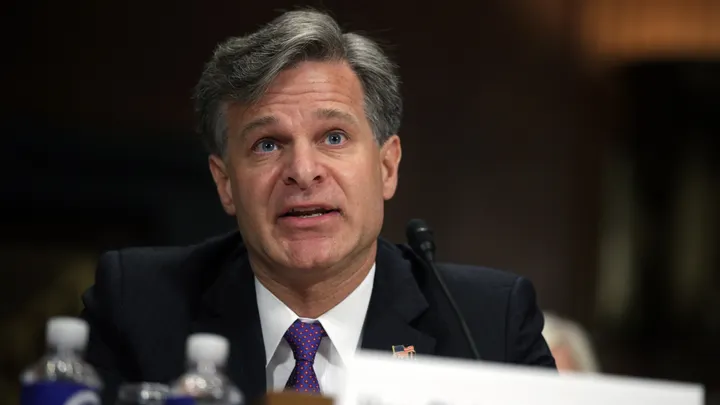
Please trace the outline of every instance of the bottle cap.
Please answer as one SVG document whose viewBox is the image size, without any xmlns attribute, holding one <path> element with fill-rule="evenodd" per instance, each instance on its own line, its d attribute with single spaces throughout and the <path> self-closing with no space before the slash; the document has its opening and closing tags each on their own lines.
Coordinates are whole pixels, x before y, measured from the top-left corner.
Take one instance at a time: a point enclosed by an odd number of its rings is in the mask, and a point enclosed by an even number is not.
<svg viewBox="0 0 720 405">
<path fill-rule="evenodd" d="M 187 343 L 187 355 L 189 360 L 196 363 L 202 361 L 211 362 L 218 366 L 223 366 L 227 359 L 229 348 L 229 344 L 227 339 L 221 336 L 212 334 L 200 333 L 189 336 Z"/>
<path fill-rule="evenodd" d="M 46 330 L 46 336 L 47 344 L 52 347 L 60 347 L 80 351 L 84 349 L 87 343 L 89 331 L 89 325 L 83 320 L 78 318 L 68 317 L 53 317 L 48 320 Z"/>
</svg>

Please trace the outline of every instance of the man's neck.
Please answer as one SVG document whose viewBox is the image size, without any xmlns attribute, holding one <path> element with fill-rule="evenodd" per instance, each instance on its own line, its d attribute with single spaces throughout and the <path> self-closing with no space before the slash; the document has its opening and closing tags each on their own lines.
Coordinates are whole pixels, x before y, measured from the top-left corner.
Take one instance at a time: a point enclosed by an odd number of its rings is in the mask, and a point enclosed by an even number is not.
<svg viewBox="0 0 720 405">
<path fill-rule="evenodd" d="M 291 279 L 285 277 L 277 272 L 268 271 L 265 266 L 253 264 L 251 259 L 251 264 L 256 277 L 268 290 L 300 317 L 307 318 L 317 318 L 340 303 L 358 287 L 367 276 L 375 261 L 376 246 L 369 252 L 351 263 L 345 263 L 330 269 L 321 269 L 310 277 L 299 280 L 295 278 Z"/>
</svg>

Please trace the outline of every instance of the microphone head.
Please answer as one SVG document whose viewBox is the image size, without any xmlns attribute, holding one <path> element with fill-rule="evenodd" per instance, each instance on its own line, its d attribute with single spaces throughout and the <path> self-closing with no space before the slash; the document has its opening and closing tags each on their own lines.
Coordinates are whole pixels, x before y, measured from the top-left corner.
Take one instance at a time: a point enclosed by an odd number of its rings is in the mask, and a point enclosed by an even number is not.
<svg viewBox="0 0 720 405">
<path fill-rule="evenodd" d="M 419 253 L 428 254 L 426 253 L 434 254 L 435 249 L 434 236 L 432 231 L 425 221 L 421 219 L 411 219 L 406 226 L 406 235 L 408 242 L 412 249 Z"/>
</svg>

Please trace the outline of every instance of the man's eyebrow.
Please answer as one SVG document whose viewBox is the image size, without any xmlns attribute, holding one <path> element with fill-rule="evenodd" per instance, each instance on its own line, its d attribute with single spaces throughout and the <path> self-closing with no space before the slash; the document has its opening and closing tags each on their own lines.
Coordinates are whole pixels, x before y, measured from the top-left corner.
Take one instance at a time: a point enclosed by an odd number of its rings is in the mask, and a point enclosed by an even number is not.
<svg viewBox="0 0 720 405">
<path fill-rule="evenodd" d="M 357 125 L 358 123 L 357 119 L 351 114 L 341 110 L 332 108 L 319 108 L 314 113 L 315 117 L 321 119 L 338 119 L 353 124 Z M 278 119 L 273 116 L 264 116 L 253 120 L 243 127 L 240 133 L 241 137 L 245 137 L 255 130 L 278 123 Z"/>
<path fill-rule="evenodd" d="M 249 134 L 254 131 L 260 128 L 274 124 L 278 122 L 277 118 L 273 116 L 263 116 L 252 121 L 246 125 L 245 125 L 240 134 L 243 139 Z"/>
<path fill-rule="evenodd" d="M 314 115 L 318 118 L 323 119 L 337 119 L 348 122 L 348 123 L 357 125 L 358 123 L 357 119 L 351 114 L 341 110 L 330 108 L 322 108 L 315 111 Z"/>
</svg>

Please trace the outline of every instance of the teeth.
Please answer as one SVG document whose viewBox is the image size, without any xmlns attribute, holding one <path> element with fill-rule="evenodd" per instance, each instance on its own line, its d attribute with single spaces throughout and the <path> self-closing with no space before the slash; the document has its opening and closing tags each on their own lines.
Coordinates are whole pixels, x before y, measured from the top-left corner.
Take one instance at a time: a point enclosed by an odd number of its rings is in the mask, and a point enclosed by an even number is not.
<svg viewBox="0 0 720 405">
<path fill-rule="evenodd" d="M 311 208 L 309 209 L 291 209 L 290 213 L 299 214 L 308 213 L 325 212 L 329 211 L 328 209 L 320 208 Z"/>
<path fill-rule="evenodd" d="M 314 208 L 308 209 L 294 209 L 294 208 L 290 211 L 294 213 L 299 212 L 310 212 L 318 210 L 319 209 Z"/>
<path fill-rule="evenodd" d="M 324 214 L 320 212 L 316 212 L 318 213 L 303 214 L 299 216 L 302 218 L 310 218 L 320 216 Z"/>
</svg>

